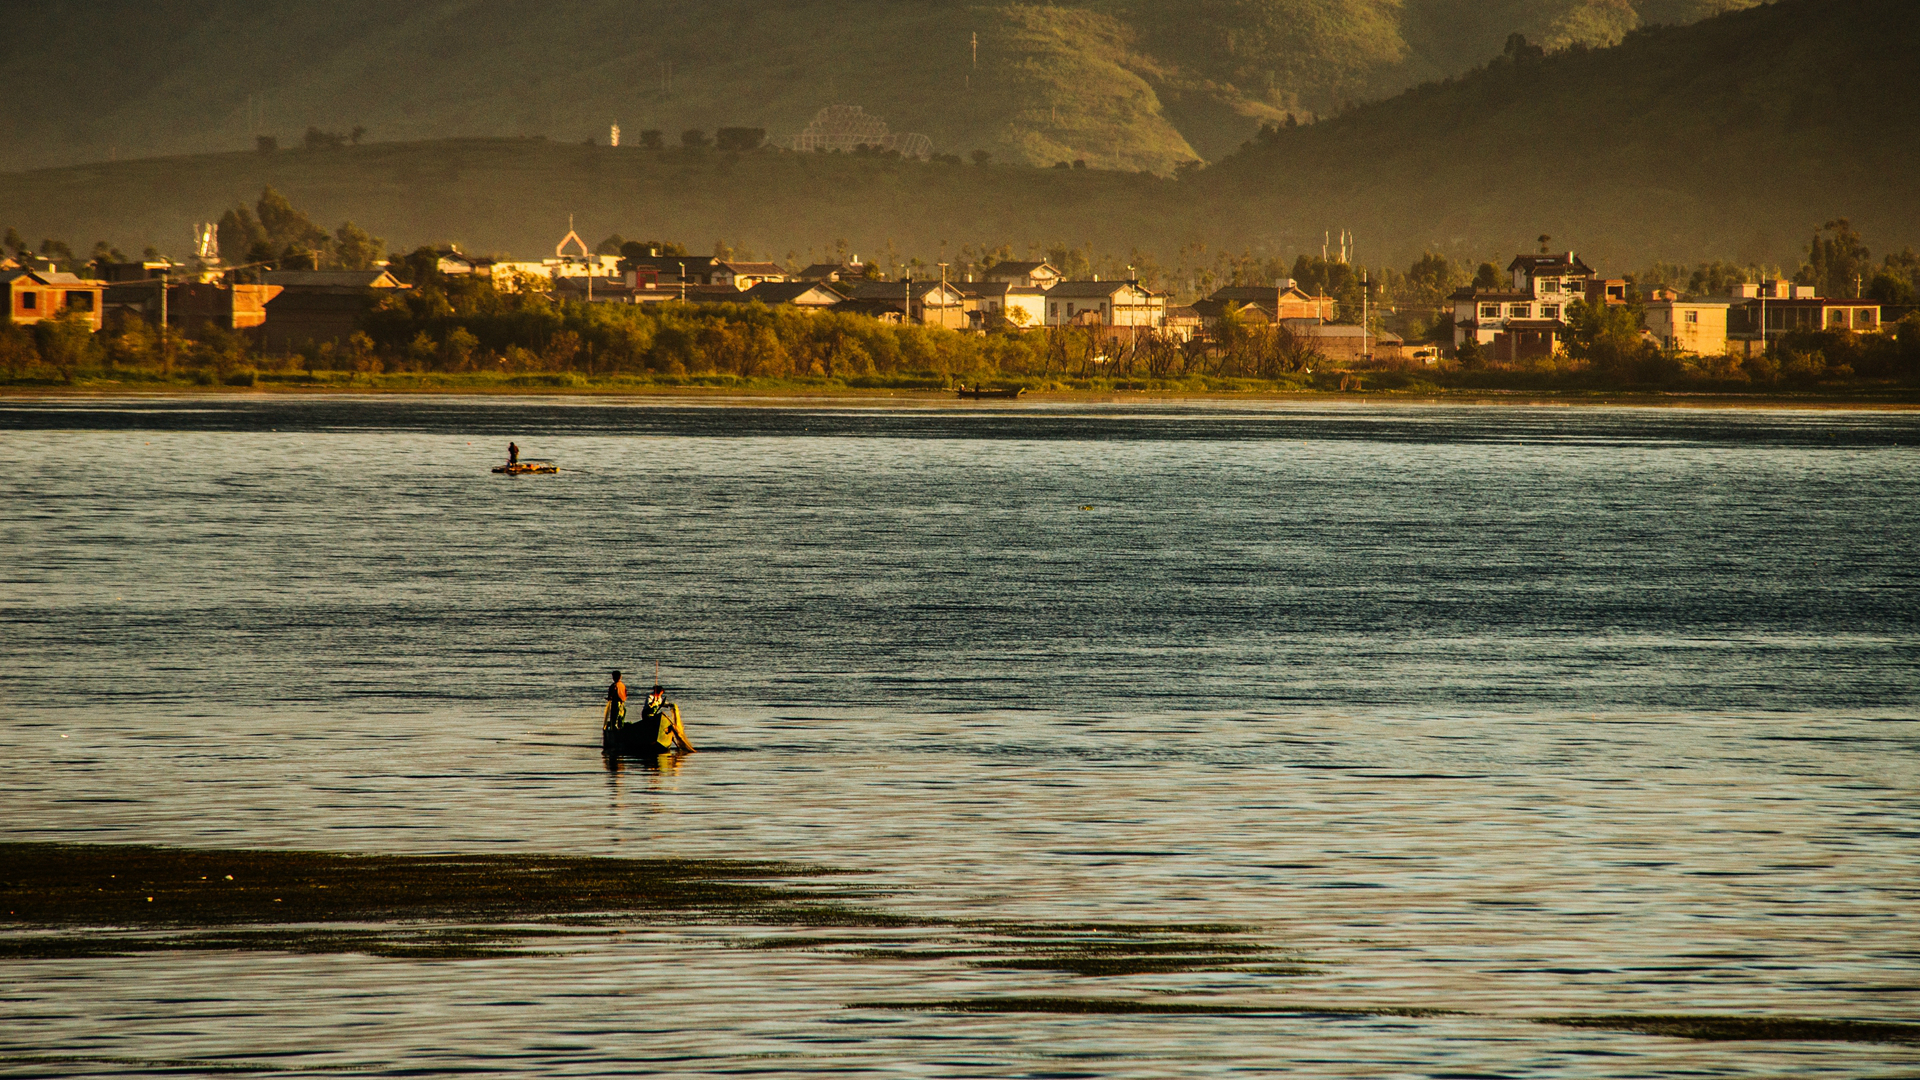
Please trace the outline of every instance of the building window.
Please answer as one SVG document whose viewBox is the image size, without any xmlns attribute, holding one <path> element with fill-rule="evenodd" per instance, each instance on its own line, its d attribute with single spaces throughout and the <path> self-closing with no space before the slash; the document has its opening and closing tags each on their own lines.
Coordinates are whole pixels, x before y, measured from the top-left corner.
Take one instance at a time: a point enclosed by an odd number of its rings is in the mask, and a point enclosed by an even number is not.
<svg viewBox="0 0 1920 1080">
<path fill-rule="evenodd" d="M 1542 318 L 1549 319 L 1558 319 L 1560 316 L 1560 309 L 1559 305 L 1549 304 L 1542 307 Z"/>
<path fill-rule="evenodd" d="M 1559 293 L 1561 290 L 1561 282 L 1557 279 L 1546 279 L 1542 281 L 1542 291 L 1546 293 Z"/>
<path fill-rule="evenodd" d="M 94 298 L 92 292 L 82 291 L 71 291 L 66 294 L 66 306 L 71 309 L 90 313 L 94 308 Z"/>
<path fill-rule="evenodd" d="M 1527 318 L 1530 314 L 1530 305 L 1526 304 L 1513 304 L 1509 306 L 1509 316 L 1515 318 Z"/>
<path fill-rule="evenodd" d="M 1484 304 L 1480 306 L 1479 317 L 1491 319 L 1499 317 L 1499 306 L 1496 304 Z"/>
<path fill-rule="evenodd" d="M 1846 311 L 1843 309 L 1832 309 L 1829 313 L 1829 326 L 1836 327 L 1844 327 L 1846 324 Z"/>
<path fill-rule="evenodd" d="M 1691 324 L 1697 324 L 1699 321 L 1699 313 L 1696 311 L 1687 311 L 1685 314 L 1685 322 Z"/>
<path fill-rule="evenodd" d="M 37 310 L 38 304 L 38 293 L 28 291 L 20 294 L 19 306 L 22 311 L 30 311 Z"/>
<path fill-rule="evenodd" d="M 1865 308 L 1856 311 L 1855 326 L 1860 327 L 1873 327 L 1877 321 L 1875 309 Z"/>
<path fill-rule="evenodd" d="M 1059 314 L 1059 303 L 1054 303 L 1050 305 L 1050 313 L 1052 316 L 1057 318 Z"/>
</svg>

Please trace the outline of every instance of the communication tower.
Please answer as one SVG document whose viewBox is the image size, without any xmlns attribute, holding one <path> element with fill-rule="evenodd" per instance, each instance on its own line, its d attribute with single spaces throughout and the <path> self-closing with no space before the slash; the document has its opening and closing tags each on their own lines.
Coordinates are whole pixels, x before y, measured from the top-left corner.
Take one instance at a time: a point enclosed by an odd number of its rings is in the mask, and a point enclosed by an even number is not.
<svg viewBox="0 0 1920 1080">
<path fill-rule="evenodd" d="M 219 261 L 218 232 L 216 223 L 199 223 L 194 228 L 194 254 L 198 261 L 210 263 Z"/>
</svg>

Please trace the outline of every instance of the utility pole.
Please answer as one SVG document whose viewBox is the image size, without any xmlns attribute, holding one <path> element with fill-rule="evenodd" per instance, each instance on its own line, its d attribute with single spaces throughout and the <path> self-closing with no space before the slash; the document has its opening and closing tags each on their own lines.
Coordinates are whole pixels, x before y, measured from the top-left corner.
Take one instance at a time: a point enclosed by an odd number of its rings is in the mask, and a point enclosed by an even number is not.
<svg viewBox="0 0 1920 1080">
<path fill-rule="evenodd" d="M 680 286 L 680 300 L 684 303 L 686 299 L 686 282 L 685 263 L 682 261 L 677 264 L 679 268 Z"/>
<path fill-rule="evenodd" d="M 159 321 L 160 343 L 163 373 L 170 374 L 169 342 L 168 332 L 169 316 L 168 277 L 164 270 L 160 278 L 159 292 L 160 296 L 160 317 Z"/>
<path fill-rule="evenodd" d="M 1368 315 L 1369 285 L 1367 272 L 1362 269 L 1362 293 L 1363 307 L 1361 329 L 1362 327 L 1362 351 L 1361 356 L 1363 360 L 1370 359 L 1370 350 L 1368 346 L 1369 313 Z"/>
</svg>

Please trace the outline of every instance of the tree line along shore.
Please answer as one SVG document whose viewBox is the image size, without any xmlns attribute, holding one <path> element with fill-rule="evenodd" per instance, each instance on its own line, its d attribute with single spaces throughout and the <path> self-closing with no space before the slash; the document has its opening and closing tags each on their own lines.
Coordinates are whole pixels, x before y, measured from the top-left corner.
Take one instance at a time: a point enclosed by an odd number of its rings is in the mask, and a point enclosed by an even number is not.
<svg viewBox="0 0 1920 1080">
<path fill-rule="evenodd" d="M 690 302 L 685 281 L 648 279 L 643 303 L 638 279 L 661 266 L 720 265 L 731 251 L 693 261 L 683 246 L 611 236 L 542 277 L 474 271 L 488 261 L 434 246 L 380 256 L 384 243 L 348 222 L 329 232 L 269 188 L 254 206 L 230 209 L 192 268 L 150 250 L 136 262 L 102 241 L 87 259 L 53 239 L 34 248 L 9 229 L 0 274 L 22 290 L 51 280 L 73 291 L 62 310 L 23 311 L 17 296 L 0 328 L 0 380 L 12 388 L 320 388 L 568 391 L 713 388 L 740 391 L 891 392 L 985 386 L 1036 390 L 1240 393 L 1524 391 L 1906 396 L 1920 386 L 1920 256 L 1904 250 L 1877 261 L 1845 220 L 1816 230 L 1794 279 L 1812 293 L 1870 298 L 1885 315 L 1870 333 L 1823 325 L 1787 326 L 1753 350 L 1693 355 L 1646 333 L 1643 306 L 1648 298 L 1720 294 L 1779 273 L 1759 266 L 1657 264 L 1617 280 L 1618 297 L 1569 302 L 1546 349 L 1501 354 L 1457 322 L 1461 296 L 1506 296 L 1500 270 L 1489 260 L 1472 269 L 1430 253 L 1404 271 L 1359 269 L 1335 251 L 1229 262 L 1212 297 L 1169 295 L 1134 267 L 1127 282 L 1185 319 L 1122 328 L 1105 312 L 1027 321 L 1008 295 L 956 325 L 935 310 L 931 281 L 842 258 L 830 274 L 896 300 L 853 304 L 857 289 L 836 281 L 850 302 L 819 308 L 772 302 L 704 280 Z M 290 344 L 240 324 L 234 294 L 288 265 L 325 272 L 382 270 L 392 289 L 368 290 L 336 332 Z M 1040 263 L 1013 263 L 1011 245 L 980 246 L 941 268 L 957 296 L 1011 265 L 1099 277 L 1079 251 L 1049 251 Z M 224 320 L 188 310 L 190 271 L 230 297 Z M 1330 350 L 1319 322 L 1358 329 L 1365 349 Z M 595 295 L 577 277 L 581 265 L 624 269 Z M 1313 320 L 1281 318 L 1288 294 L 1310 304 Z M 102 303 L 131 272 L 130 303 Z M 801 277 L 801 268 L 762 264 L 770 278 Z M 1234 301 L 1277 289 L 1280 303 Z"/>
</svg>

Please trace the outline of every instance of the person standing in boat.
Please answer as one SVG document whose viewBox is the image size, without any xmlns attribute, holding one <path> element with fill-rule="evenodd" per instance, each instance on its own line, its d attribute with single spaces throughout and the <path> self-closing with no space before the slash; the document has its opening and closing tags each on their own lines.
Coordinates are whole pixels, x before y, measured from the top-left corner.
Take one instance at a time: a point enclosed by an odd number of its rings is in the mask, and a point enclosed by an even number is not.
<svg viewBox="0 0 1920 1080">
<path fill-rule="evenodd" d="M 686 736 L 677 707 L 665 701 L 663 687 L 655 683 L 643 708 L 641 723 L 642 729 L 654 732 L 655 745 L 659 753 L 671 753 L 678 747 L 688 753 L 695 751 Z"/>
<path fill-rule="evenodd" d="M 621 670 L 615 669 L 611 672 L 612 682 L 607 691 L 606 706 L 603 726 L 609 728 L 618 728 L 624 724 L 627 716 L 627 690 L 621 676 Z"/>
<path fill-rule="evenodd" d="M 515 443 L 510 441 L 508 449 L 508 463 L 509 467 L 517 465 L 519 449 Z"/>
</svg>

